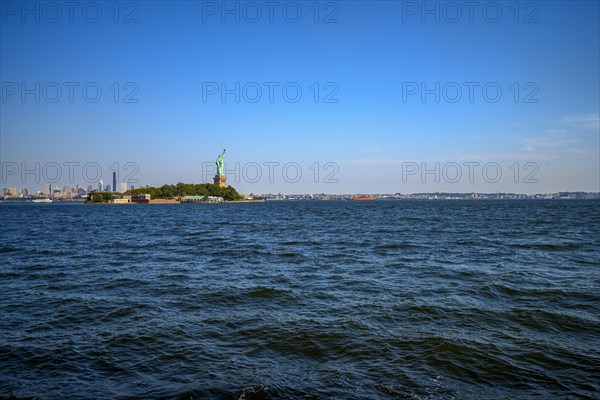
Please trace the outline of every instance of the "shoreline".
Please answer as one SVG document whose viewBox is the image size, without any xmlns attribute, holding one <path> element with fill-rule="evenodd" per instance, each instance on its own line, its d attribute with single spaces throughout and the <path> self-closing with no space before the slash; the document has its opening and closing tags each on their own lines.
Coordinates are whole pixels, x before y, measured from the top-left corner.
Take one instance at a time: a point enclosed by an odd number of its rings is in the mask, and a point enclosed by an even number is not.
<svg viewBox="0 0 600 400">
<path fill-rule="evenodd" d="M 122 202 L 117 203 L 109 202 L 79 202 L 85 204 L 96 204 L 119 205 L 142 205 L 146 204 L 150 205 L 163 204 L 222 204 L 245 203 L 263 203 L 267 201 L 263 199 L 257 200 L 237 200 L 217 202 L 194 202 L 196 203 L 183 202 L 175 200 L 161 199 L 151 200 L 148 202 L 138 203 L 140 202 L 130 202 L 126 203 Z"/>
</svg>

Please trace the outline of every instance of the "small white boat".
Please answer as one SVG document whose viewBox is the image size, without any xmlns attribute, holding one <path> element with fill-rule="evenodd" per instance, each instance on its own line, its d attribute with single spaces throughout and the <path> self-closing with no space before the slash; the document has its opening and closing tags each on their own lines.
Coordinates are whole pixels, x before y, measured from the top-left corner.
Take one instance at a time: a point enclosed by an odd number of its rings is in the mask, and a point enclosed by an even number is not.
<svg viewBox="0 0 600 400">
<path fill-rule="evenodd" d="M 45 199 L 34 199 L 33 202 L 36 203 L 51 203 L 52 201 L 52 200 L 48 198 L 43 198 Z"/>
</svg>

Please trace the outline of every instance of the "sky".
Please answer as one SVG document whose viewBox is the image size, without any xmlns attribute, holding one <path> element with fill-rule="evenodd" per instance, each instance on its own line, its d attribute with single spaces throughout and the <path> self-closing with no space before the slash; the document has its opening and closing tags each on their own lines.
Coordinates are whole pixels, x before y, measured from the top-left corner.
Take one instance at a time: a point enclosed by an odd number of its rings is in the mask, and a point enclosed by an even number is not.
<svg viewBox="0 0 600 400">
<path fill-rule="evenodd" d="M 342 1 L 177 2 L 145 1 L 121 2 L 19 2 L 0 1 L 0 161 L 2 168 L 0 186 L 40 190 L 47 182 L 55 186 L 96 185 L 99 179 L 112 184 L 112 171 L 133 186 L 212 182 L 217 157 L 225 147 L 226 181 L 241 193 L 356 193 L 491 192 L 542 193 L 562 191 L 600 191 L 600 3 L 596 1 L 480 2 Z"/>
</svg>

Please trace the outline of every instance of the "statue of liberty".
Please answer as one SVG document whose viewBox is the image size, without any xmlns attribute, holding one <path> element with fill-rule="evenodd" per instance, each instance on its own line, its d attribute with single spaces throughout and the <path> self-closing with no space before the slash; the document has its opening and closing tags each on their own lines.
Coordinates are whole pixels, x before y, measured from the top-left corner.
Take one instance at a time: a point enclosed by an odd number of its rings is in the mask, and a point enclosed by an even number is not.
<svg viewBox="0 0 600 400">
<path fill-rule="evenodd" d="M 224 176 L 224 155 L 226 151 L 226 149 L 223 149 L 223 153 L 219 155 L 216 161 L 217 171 L 216 177 L 217 176 Z"/>
</svg>

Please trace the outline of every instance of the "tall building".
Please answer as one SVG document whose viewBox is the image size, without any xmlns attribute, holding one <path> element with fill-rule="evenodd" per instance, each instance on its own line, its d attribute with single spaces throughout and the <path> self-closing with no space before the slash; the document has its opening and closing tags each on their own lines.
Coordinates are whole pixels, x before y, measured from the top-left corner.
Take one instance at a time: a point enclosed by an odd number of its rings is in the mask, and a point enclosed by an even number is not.
<svg viewBox="0 0 600 400">
<path fill-rule="evenodd" d="M 127 183 L 125 182 L 121 182 L 120 184 L 120 188 L 119 192 L 121 193 L 125 193 L 127 190 Z"/>
<path fill-rule="evenodd" d="M 88 193 L 92 191 L 93 190 L 93 186 L 92 185 L 88 185 L 87 187 L 87 191 Z"/>
<path fill-rule="evenodd" d="M 102 192 L 104 188 L 103 187 L 103 181 L 101 178 L 98 183 L 98 191 L 101 192 Z"/>
<path fill-rule="evenodd" d="M 117 192 L 117 182 L 116 171 L 113 171 L 113 182 L 112 187 L 113 191 Z"/>
<path fill-rule="evenodd" d="M 23 197 L 27 197 L 28 195 L 28 190 L 29 189 L 24 188 L 20 189 L 20 196 Z"/>
<path fill-rule="evenodd" d="M 51 184 L 46 184 L 45 186 L 44 193 L 45 195 L 50 196 L 52 195 L 52 188 Z"/>
</svg>

